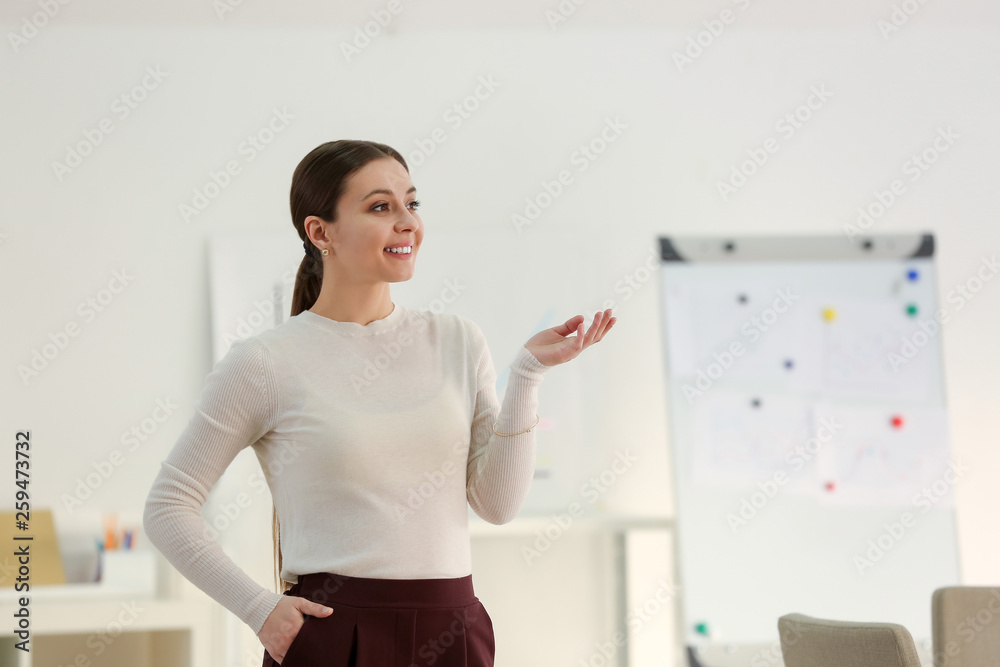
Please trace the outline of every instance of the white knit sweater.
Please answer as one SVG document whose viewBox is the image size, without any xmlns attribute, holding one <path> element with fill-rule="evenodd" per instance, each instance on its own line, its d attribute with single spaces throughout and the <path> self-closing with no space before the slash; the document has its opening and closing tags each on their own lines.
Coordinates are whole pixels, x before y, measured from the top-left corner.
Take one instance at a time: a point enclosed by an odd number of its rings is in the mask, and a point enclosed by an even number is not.
<svg viewBox="0 0 1000 667">
<path fill-rule="evenodd" d="M 201 516 L 202 507 L 220 476 L 244 446 L 254 447 L 279 516 L 283 565 L 280 578 L 294 583 L 302 573 L 325 572 L 372 578 L 453 578 L 472 573 L 467 505 L 489 523 L 510 522 L 522 505 L 534 474 L 535 430 L 512 436 L 495 436 L 492 425 L 501 433 L 520 432 L 536 423 L 539 385 L 547 368 L 522 346 L 514 361 L 501 408 L 495 388 L 496 374 L 484 334 L 475 323 L 457 315 L 413 311 L 397 304 L 388 316 L 365 325 L 338 321 L 307 311 L 272 329 L 234 343 L 209 374 L 192 418 L 161 466 L 146 502 L 143 521 L 148 538 L 187 579 L 258 632 L 282 595 L 256 582 L 223 551 Z"/>
</svg>

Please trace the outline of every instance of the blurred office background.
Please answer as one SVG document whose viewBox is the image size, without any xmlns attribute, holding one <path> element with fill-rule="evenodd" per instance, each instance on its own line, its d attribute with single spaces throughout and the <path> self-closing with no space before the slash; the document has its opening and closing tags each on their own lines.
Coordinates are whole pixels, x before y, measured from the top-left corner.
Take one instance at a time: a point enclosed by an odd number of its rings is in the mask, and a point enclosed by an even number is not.
<svg viewBox="0 0 1000 667">
<path fill-rule="evenodd" d="M 214 0 L 163 3 L 16 1 L 0 6 L 4 34 L 0 269 L 6 285 L 4 415 L 8 440 L 20 429 L 32 431 L 31 507 L 52 509 L 66 582 L 81 586 L 36 593 L 32 664 L 158 665 L 259 665 L 262 649 L 251 632 L 182 578 L 156 553 L 152 597 L 123 597 L 83 586 L 93 577 L 107 516 L 139 530 L 145 497 L 161 462 L 188 421 L 223 334 L 242 336 L 268 324 L 247 314 L 250 330 L 213 325 L 211 243 L 265 234 L 284 239 L 274 250 L 294 259 L 302 248 L 289 221 L 288 190 L 294 165 L 317 144 L 345 137 L 390 143 L 408 158 L 431 250 L 437 233 L 496 232 L 522 244 L 579 250 L 580 287 L 535 283 L 555 308 L 553 325 L 580 312 L 591 316 L 612 298 L 619 322 L 607 340 L 575 361 L 588 414 L 585 446 L 591 473 L 612 463 L 616 449 L 632 448 L 643 461 L 601 498 L 602 517 L 564 531 L 536 561 L 524 558 L 551 513 L 527 514 L 506 527 L 476 526 L 473 535 L 474 581 L 496 624 L 498 665 L 598 664 L 673 665 L 680 659 L 674 601 L 660 586 L 674 582 L 670 453 L 658 287 L 643 271 L 658 234 L 771 234 L 934 233 L 940 300 L 983 270 L 1000 250 L 1000 208 L 994 195 L 1000 146 L 1000 7 L 984 0 L 817 3 L 765 0 L 666 3 L 577 1 L 483 3 L 397 0 L 356 4 Z M 941 333 L 953 451 L 973 470 L 954 491 L 963 582 L 986 585 L 1000 581 L 995 509 L 1000 502 L 998 441 L 1000 282 L 984 280 Z M 272 586 L 270 497 L 250 480 L 255 462 L 246 451 L 205 508 L 229 554 L 263 585 Z M 513 261 L 490 279 L 486 309 L 513 312 L 522 295 L 507 287 L 545 270 Z M 542 383 L 541 410 L 557 402 L 559 368 Z M 494 340 L 498 372 L 509 362 L 511 340 Z M 631 629 L 622 614 L 645 605 L 648 615 Z M 0 663 L 19 664 L 10 633 Z M 544 313 L 525 312 L 520 326 L 531 328 Z M 602 653 L 622 628 L 629 641 Z M 142 564 L 117 575 L 142 580 Z M 140 530 L 134 537 L 136 550 L 150 549 Z M 639 289 L 619 289 L 627 275 Z"/>
</svg>

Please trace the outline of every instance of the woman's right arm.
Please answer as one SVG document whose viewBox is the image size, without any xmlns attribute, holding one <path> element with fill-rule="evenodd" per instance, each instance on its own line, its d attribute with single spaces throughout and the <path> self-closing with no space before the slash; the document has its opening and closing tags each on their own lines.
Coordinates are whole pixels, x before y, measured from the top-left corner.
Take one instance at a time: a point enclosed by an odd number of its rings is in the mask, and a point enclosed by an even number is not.
<svg viewBox="0 0 1000 667">
<path fill-rule="evenodd" d="M 201 517 L 201 510 L 212 488 L 235 457 L 245 447 L 251 445 L 273 428 L 278 412 L 278 388 L 266 346 L 258 339 L 237 340 L 208 376 L 204 389 L 189 423 L 162 464 L 145 504 L 143 526 L 148 538 L 181 574 L 259 633 L 266 619 L 284 595 L 264 588 L 232 561 L 213 536 L 213 531 Z"/>
</svg>

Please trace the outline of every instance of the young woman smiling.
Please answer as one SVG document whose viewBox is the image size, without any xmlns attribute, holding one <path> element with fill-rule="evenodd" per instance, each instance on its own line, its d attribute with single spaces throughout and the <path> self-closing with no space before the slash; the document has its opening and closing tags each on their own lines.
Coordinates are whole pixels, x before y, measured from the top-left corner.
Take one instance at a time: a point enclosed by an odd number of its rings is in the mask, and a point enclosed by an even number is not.
<svg viewBox="0 0 1000 667">
<path fill-rule="evenodd" d="M 588 331 L 581 314 L 529 338 L 514 360 L 502 407 L 495 389 L 496 374 L 485 336 L 475 323 L 455 314 L 418 312 L 391 301 L 390 284 L 412 279 L 425 231 L 404 157 L 387 145 L 366 141 L 341 140 L 322 144 L 307 154 L 294 171 L 290 200 L 292 221 L 306 251 L 296 278 L 290 319 L 277 327 L 235 342 L 209 375 L 194 416 L 163 463 L 146 502 L 144 526 L 149 538 L 184 576 L 252 627 L 266 650 L 263 666 L 405 666 L 424 662 L 444 667 L 493 666 L 495 648 L 492 621 L 473 591 L 467 506 L 490 523 L 501 524 L 515 518 L 529 489 L 534 470 L 538 388 L 545 372 L 602 339 L 615 322 L 610 310 L 597 314 Z M 266 589 L 241 570 L 208 534 L 200 511 L 211 489 L 237 454 L 248 445 L 254 448 L 272 494 L 276 575 L 284 582 L 279 593 Z"/>
</svg>

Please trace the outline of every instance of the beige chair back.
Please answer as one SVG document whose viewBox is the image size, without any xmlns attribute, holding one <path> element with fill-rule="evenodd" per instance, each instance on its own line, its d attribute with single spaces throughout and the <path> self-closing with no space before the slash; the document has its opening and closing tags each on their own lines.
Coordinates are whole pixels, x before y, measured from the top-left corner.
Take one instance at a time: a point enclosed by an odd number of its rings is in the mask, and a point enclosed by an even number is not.
<svg viewBox="0 0 1000 667">
<path fill-rule="evenodd" d="M 779 637 L 785 667 L 921 667 L 915 645 L 910 632 L 903 626 L 895 623 L 857 622 L 820 619 L 797 613 L 791 613 L 778 618 Z"/>
<path fill-rule="evenodd" d="M 979 587 L 955 586 L 939 588 L 933 592 L 931 606 L 934 667 L 990 667 L 1000 664 L 1000 587 Z"/>
</svg>

